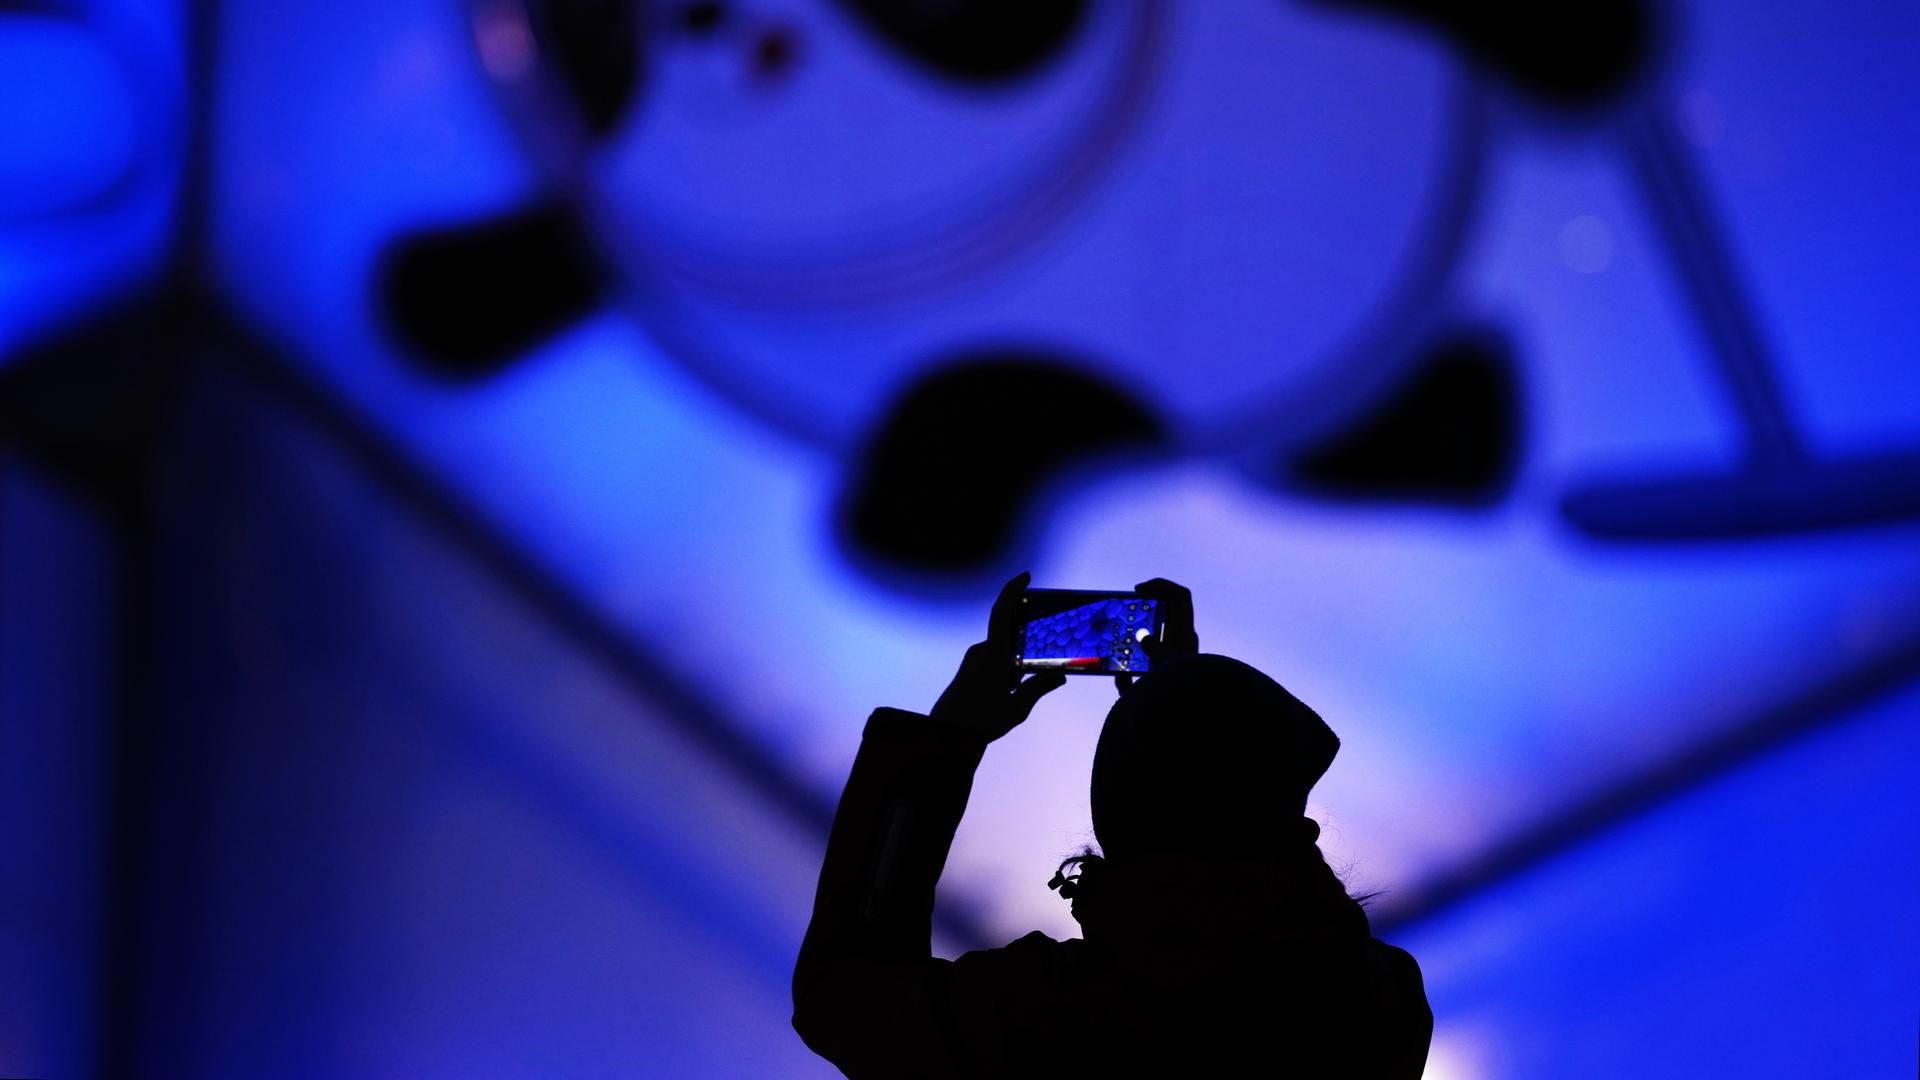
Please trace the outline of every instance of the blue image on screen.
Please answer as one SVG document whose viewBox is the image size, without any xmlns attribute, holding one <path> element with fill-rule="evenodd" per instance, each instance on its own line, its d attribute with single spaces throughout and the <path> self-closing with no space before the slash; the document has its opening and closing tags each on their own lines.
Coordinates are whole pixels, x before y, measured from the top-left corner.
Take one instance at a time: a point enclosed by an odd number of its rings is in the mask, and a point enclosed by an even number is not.
<svg viewBox="0 0 1920 1080">
<path fill-rule="evenodd" d="M 1142 635 L 1153 633 L 1156 627 L 1156 601 L 1137 597 L 1109 597 L 1028 622 L 1019 661 L 1020 666 L 1033 669 L 1107 673 L 1142 673 L 1149 670 L 1149 659 L 1139 645 Z"/>
</svg>

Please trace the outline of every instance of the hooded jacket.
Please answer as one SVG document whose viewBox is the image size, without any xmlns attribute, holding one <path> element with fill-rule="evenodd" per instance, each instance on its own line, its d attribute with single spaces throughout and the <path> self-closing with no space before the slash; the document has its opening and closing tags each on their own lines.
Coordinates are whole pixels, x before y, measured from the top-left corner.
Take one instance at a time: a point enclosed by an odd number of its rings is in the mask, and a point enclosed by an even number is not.
<svg viewBox="0 0 1920 1080">
<path fill-rule="evenodd" d="M 986 744 L 968 730 L 916 713 L 884 708 L 872 714 L 834 821 L 810 923 L 794 975 L 794 1026 L 808 1046 L 852 1077 L 1115 1076 L 1420 1077 L 1433 1026 L 1418 967 L 1409 953 L 1373 939 L 1358 908 L 1303 889 L 1294 858 L 1259 855 L 1232 860 L 1147 850 L 1105 860 L 1099 885 L 1074 899 L 1084 938 L 1056 941 L 1037 931 L 997 949 L 972 951 L 951 962 L 930 955 L 934 891 Z"/>
</svg>

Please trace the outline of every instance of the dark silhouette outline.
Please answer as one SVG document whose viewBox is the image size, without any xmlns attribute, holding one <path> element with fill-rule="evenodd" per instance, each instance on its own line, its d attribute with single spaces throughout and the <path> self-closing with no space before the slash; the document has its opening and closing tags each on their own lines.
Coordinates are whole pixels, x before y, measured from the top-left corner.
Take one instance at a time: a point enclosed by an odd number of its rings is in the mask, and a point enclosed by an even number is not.
<svg viewBox="0 0 1920 1080">
<path fill-rule="evenodd" d="M 970 647 L 955 679 L 926 716 L 882 707 L 870 719 L 832 828 L 811 922 L 794 972 L 794 1026 L 808 1046 L 851 1076 L 1242 1075 L 1418 1077 L 1424 1068 L 1433 1025 L 1418 967 L 1408 953 L 1374 940 L 1362 903 L 1350 897 L 1315 845 L 1319 826 L 1303 816 L 1308 791 L 1334 759 L 1340 741 L 1319 717 L 1271 679 L 1237 660 L 1199 653 L 1189 625 L 1152 651 L 1153 672 L 1124 680 L 1095 752 L 1091 794 L 1095 833 L 1105 851 L 1068 858 L 1050 884 L 1071 900 L 1085 937 L 1057 942 L 1036 931 L 1002 948 L 972 951 L 951 962 L 930 955 L 934 891 L 985 747 L 1024 721 L 1041 697 L 1066 681 L 1058 672 L 1021 679 L 1006 647 L 1008 623 L 1029 577 L 1010 580 L 994 605 L 987 639 Z M 1158 578 L 1137 588 L 1191 611 L 1188 591 Z"/>
</svg>

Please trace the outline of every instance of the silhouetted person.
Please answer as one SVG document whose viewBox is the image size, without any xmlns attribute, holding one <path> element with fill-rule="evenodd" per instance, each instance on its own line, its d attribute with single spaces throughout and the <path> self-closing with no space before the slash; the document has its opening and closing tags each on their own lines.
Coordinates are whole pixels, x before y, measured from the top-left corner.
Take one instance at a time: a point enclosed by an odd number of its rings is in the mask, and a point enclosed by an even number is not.
<svg viewBox="0 0 1920 1080">
<path fill-rule="evenodd" d="M 1106 718 L 1093 765 L 1091 811 L 1101 854 L 1069 858 L 1053 883 L 1069 896 L 1084 938 L 1057 942 L 1039 933 L 949 962 L 929 955 L 934 890 L 985 746 L 1024 720 L 1040 697 L 1065 682 L 1057 673 L 1022 681 L 997 641 L 1027 578 L 1022 574 L 1001 593 L 988 640 L 974 646 L 929 716 L 882 707 L 872 715 L 834 822 L 812 919 L 794 976 L 795 1027 L 809 1047 L 853 1077 L 1034 1076 L 1144 1076 L 1419 1077 L 1433 1022 L 1413 957 L 1373 939 L 1365 916 L 1315 846 L 1319 827 L 1303 816 L 1308 791 L 1330 765 L 1340 743 L 1318 716 L 1263 673 L 1231 658 L 1198 654 L 1191 639 L 1154 650 L 1152 671 L 1127 687 Z M 1140 587 L 1190 605 L 1184 589 L 1158 580 Z"/>
</svg>

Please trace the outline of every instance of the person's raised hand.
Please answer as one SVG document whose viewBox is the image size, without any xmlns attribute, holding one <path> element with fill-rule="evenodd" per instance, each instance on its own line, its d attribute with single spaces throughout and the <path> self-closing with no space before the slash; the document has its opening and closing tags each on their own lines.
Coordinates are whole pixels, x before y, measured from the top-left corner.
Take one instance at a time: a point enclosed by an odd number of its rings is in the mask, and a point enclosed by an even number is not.
<svg viewBox="0 0 1920 1080">
<path fill-rule="evenodd" d="M 1198 653 L 1198 640 L 1194 625 L 1192 595 L 1187 588 L 1165 578 L 1155 578 L 1135 585 L 1135 592 L 1157 602 L 1160 623 L 1164 628 L 1164 637 L 1143 639 L 1139 645 L 1146 654 L 1151 666 Z M 1132 685 L 1133 675 L 1116 675 L 1116 686 L 1122 694 Z"/>
<path fill-rule="evenodd" d="M 1064 684 L 1065 675 L 1046 671 L 1022 680 L 1020 671 L 1012 662 L 1010 646 L 1020 598 L 1031 578 L 1025 571 L 1005 584 L 990 613 L 987 639 L 969 647 L 955 677 L 934 705 L 931 716 L 977 734 L 985 742 L 992 742 L 1023 722 L 1044 695 Z"/>
</svg>

